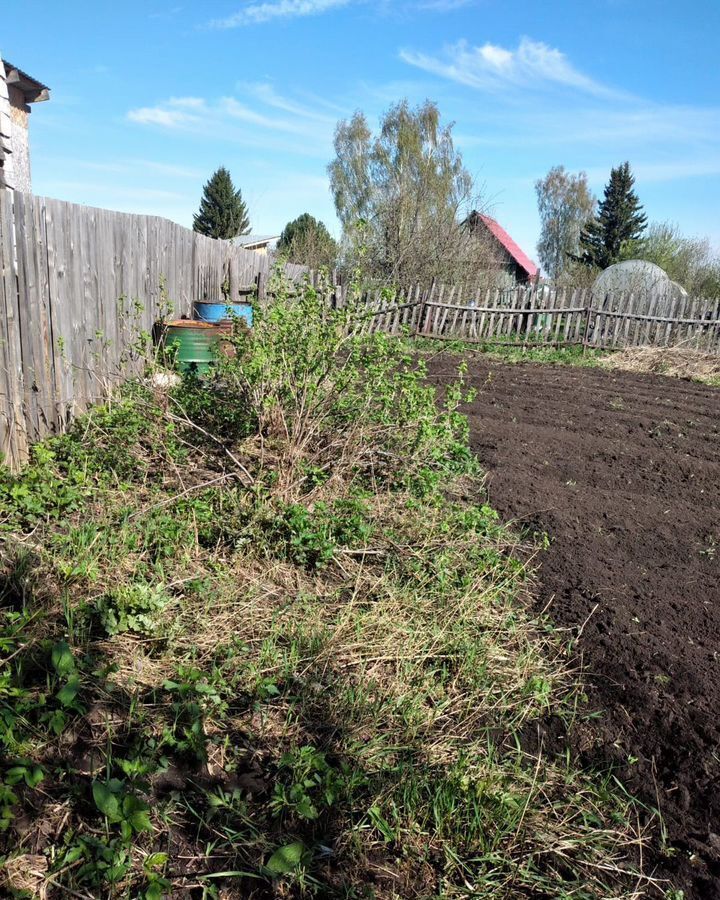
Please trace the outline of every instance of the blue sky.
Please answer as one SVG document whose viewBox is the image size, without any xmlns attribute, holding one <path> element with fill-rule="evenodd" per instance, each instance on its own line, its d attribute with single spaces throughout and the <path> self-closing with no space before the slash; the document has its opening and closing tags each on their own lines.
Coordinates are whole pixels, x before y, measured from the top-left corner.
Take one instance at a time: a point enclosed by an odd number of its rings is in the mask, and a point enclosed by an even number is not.
<svg viewBox="0 0 720 900">
<path fill-rule="evenodd" d="M 362 108 L 373 123 L 390 104 L 406 96 L 413 104 L 429 97 L 437 102 L 445 121 L 454 121 L 456 143 L 481 186 L 490 211 L 533 257 L 539 232 L 533 183 L 555 164 L 586 172 L 599 195 L 612 165 L 628 159 L 635 171 L 639 196 L 651 220 L 673 220 L 689 235 L 708 236 L 720 250 L 720 67 L 717 63 L 720 0 L 592 0 L 581 3 L 528 0 L 231 0 L 199 3 L 127 0 L 123 3 L 25 0 L 3 12 L 0 53 L 52 88 L 51 102 L 35 105 L 31 120 L 34 192 L 112 209 L 161 215 L 190 226 L 205 180 L 218 165 L 227 165 L 248 203 L 254 232 L 275 232 L 300 213 L 309 211 L 338 230 L 325 176 L 336 122 Z"/>
</svg>

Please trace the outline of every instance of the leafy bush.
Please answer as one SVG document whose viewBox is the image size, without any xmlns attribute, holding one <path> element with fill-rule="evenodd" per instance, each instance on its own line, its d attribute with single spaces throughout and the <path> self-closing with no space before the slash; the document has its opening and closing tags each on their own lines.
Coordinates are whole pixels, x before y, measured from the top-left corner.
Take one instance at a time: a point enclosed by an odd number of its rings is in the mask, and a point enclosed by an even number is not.
<svg viewBox="0 0 720 900">
<path fill-rule="evenodd" d="M 20 531 L 29 530 L 44 521 L 58 518 L 79 508 L 91 490 L 84 472 L 73 466 L 64 470 L 59 466 L 55 454 L 49 445 L 38 444 L 33 449 L 31 462 L 17 476 L 0 467 L 0 529 L 8 531 Z"/>
<path fill-rule="evenodd" d="M 350 499 L 336 501 L 330 504 L 318 500 L 311 510 L 300 504 L 291 504 L 282 508 L 278 514 L 265 523 L 265 531 L 275 547 L 283 549 L 285 557 L 298 565 L 309 569 L 322 568 L 333 558 L 336 548 L 354 545 L 370 536 L 372 529 L 369 523 L 367 511 L 359 500 Z"/>
<path fill-rule="evenodd" d="M 249 435 L 259 445 L 274 495 L 291 502 L 314 484 L 346 492 L 352 485 L 379 486 L 421 485 L 421 490 L 434 489 L 444 478 L 476 467 L 468 447 L 466 419 L 457 412 L 462 401 L 468 397 L 461 378 L 447 389 L 441 407 L 434 388 L 426 382 L 424 365 L 415 359 L 404 343 L 385 334 L 360 334 L 364 311 L 351 304 L 342 309 L 329 309 L 320 291 L 306 285 L 300 289 L 281 280 L 274 287 L 274 297 L 266 308 L 257 310 L 253 330 L 239 329 L 231 339 L 235 355 L 221 358 L 214 384 L 205 385 L 200 397 L 197 381 L 187 381 L 174 399 L 194 422 L 213 435 L 216 442 L 241 441 Z"/>
</svg>

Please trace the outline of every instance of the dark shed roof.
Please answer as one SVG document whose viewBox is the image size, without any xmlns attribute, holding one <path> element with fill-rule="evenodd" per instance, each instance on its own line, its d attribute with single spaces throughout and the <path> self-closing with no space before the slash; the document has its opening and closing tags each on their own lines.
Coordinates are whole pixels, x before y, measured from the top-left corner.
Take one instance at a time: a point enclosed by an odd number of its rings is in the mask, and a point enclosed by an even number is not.
<svg viewBox="0 0 720 900">
<path fill-rule="evenodd" d="M 4 64 L 7 84 L 18 88 L 24 93 L 26 103 L 42 102 L 49 99 L 49 87 L 28 75 L 28 74 L 5 59 Z"/>
</svg>

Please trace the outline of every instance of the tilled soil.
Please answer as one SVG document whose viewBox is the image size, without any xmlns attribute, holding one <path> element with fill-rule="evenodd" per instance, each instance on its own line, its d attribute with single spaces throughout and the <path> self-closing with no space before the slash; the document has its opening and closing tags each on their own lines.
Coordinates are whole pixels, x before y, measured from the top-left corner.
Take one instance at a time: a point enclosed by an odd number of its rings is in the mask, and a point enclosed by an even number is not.
<svg viewBox="0 0 720 900">
<path fill-rule="evenodd" d="M 559 625 L 577 630 L 591 709 L 602 714 L 581 724 L 568 738 L 548 723 L 545 740 L 562 749 L 568 741 L 587 763 L 607 767 L 610 762 L 630 793 L 661 811 L 667 831 L 667 853 L 653 852 L 652 866 L 689 900 L 720 898 L 720 390 L 687 381 L 599 369 L 526 364 L 510 365 L 468 357 L 470 378 L 480 394 L 469 407 L 472 445 L 487 471 L 490 500 L 504 517 L 550 536 L 550 547 L 541 556 L 538 602 Z M 441 383 L 455 374 L 459 359 L 443 353 L 429 361 L 430 378 Z"/>
</svg>

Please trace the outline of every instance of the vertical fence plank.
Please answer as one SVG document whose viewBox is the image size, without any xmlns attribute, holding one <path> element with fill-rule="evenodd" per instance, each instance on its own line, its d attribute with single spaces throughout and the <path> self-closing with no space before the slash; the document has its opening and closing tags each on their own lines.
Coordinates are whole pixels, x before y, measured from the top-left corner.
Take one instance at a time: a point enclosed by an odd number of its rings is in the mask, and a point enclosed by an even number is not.
<svg viewBox="0 0 720 900">
<path fill-rule="evenodd" d="M 553 332 L 553 343 L 557 344 L 561 343 L 561 330 L 566 313 L 558 313 L 555 317 Z M 567 298 L 565 287 L 557 292 L 558 296 L 556 307 L 557 310 L 562 310 L 566 308 Z"/>
<path fill-rule="evenodd" d="M 0 351 L 0 357 L 2 361 L 0 399 L 4 399 L 4 412 L 0 427 L 0 449 L 6 461 L 15 468 L 27 459 L 29 444 L 26 413 L 23 403 L 23 362 L 20 336 L 19 307 L 20 300 L 17 275 L 17 258 L 15 252 L 13 194 L 8 191 L 0 191 L 0 275 L 2 279 L 0 286 L 0 339 L 3 345 Z"/>
</svg>

